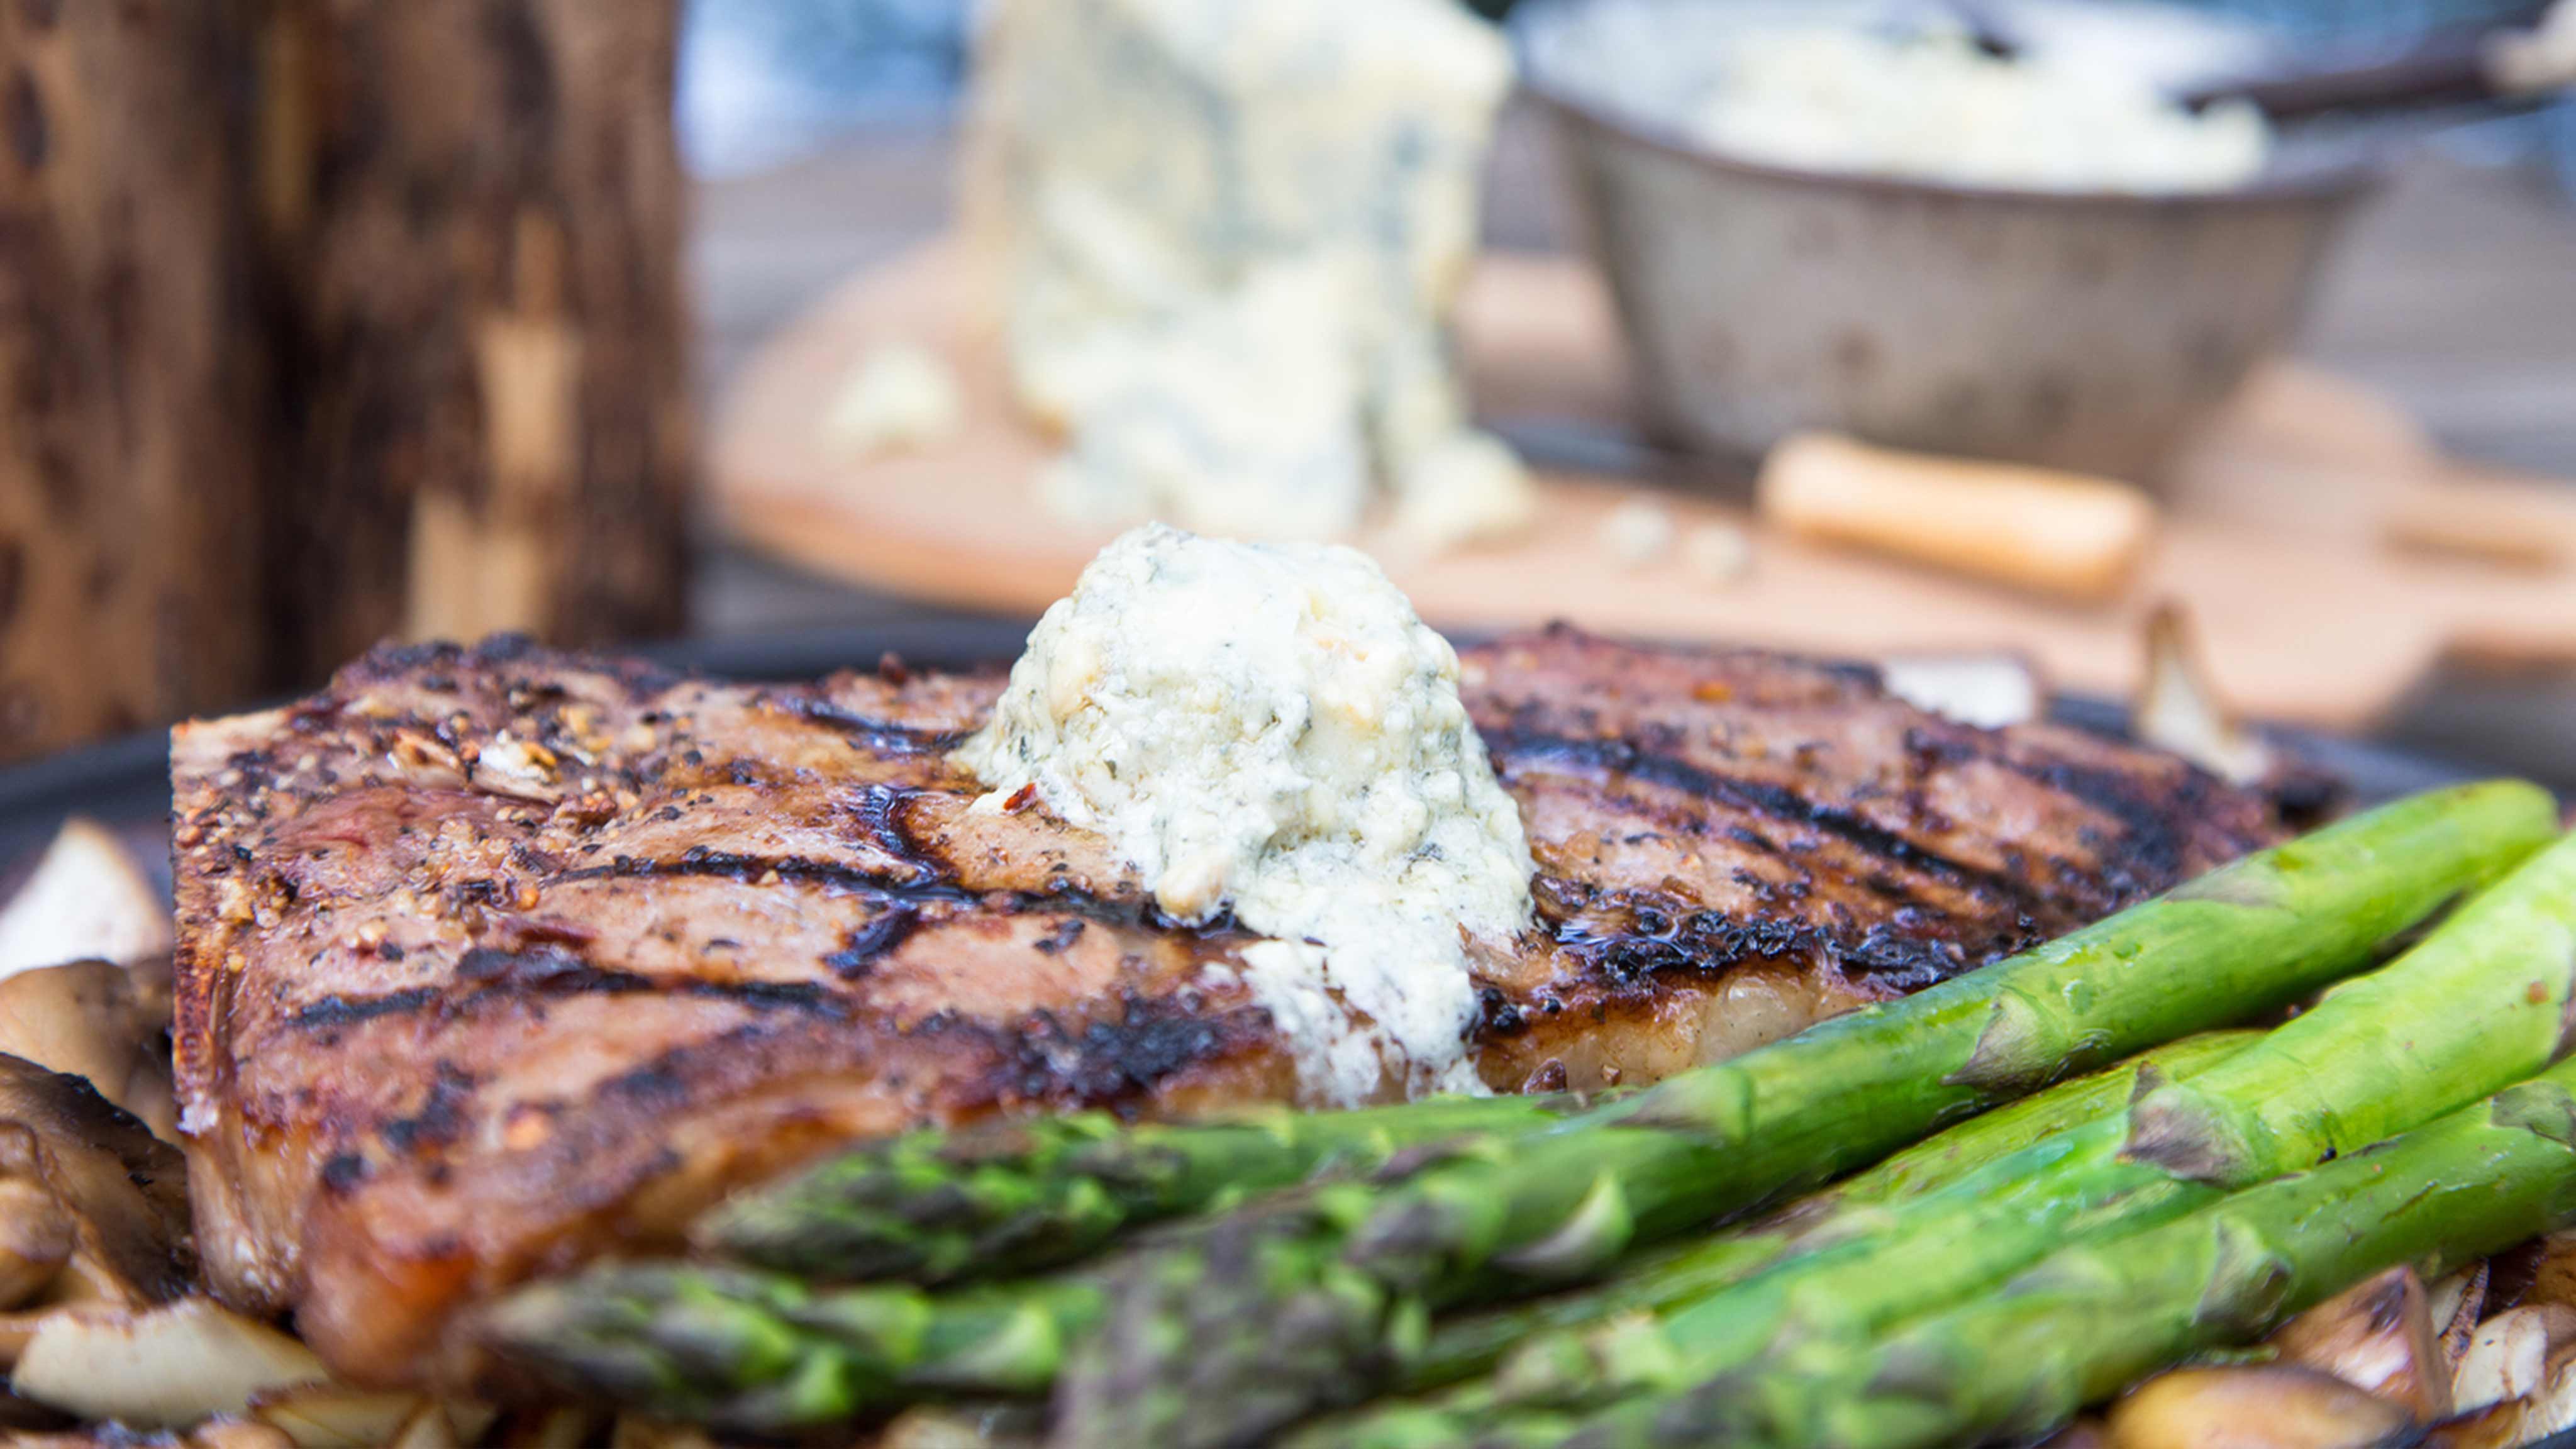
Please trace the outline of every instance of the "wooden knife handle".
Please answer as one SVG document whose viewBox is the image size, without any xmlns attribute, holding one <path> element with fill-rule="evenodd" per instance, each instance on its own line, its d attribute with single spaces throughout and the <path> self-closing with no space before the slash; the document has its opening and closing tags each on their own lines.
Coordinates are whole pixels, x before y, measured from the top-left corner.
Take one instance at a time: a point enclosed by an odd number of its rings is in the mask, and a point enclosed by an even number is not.
<svg viewBox="0 0 2576 1449">
<path fill-rule="evenodd" d="M 1861 547 L 2051 595 L 2097 602 L 2115 595 L 2129 578 L 2153 537 L 2157 507 L 2140 489 L 2114 480 L 2031 467 L 1881 449 L 1828 434 L 1800 434 L 1780 443 L 1767 458 L 1758 482 L 1758 510 L 1767 521 L 1796 536 Z"/>
</svg>

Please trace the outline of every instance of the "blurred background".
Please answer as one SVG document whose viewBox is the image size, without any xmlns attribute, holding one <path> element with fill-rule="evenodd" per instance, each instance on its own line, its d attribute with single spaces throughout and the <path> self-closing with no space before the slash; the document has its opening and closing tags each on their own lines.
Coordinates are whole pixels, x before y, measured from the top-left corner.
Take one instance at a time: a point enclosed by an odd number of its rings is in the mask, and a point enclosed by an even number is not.
<svg viewBox="0 0 2576 1449">
<path fill-rule="evenodd" d="M 871 640 L 954 617 L 1029 618 L 1120 525 L 1148 513 L 1234 533 L 1357 538 L 1440 624 L 1465 630 L 1568 616 L 1593 627 L 1889 657 L 1955 710 L 2004 718 L 2051 690 L 2114 700 L 2223 769 L 2249 770 L 2247 721 L 2290 724 L 2576 785 L 2576 139 L 2576 14 L 2521 0 L 1767 4 L 1752 0 L 1148 0 L 476 0 L 472 3 L 11 6 L 0 20 L 0 396 L 0 755 L 19 760 L 304 687 L 375 640 L 527 629 L 570 644 L 805 640 L 865 663 Z"/>
</svg>

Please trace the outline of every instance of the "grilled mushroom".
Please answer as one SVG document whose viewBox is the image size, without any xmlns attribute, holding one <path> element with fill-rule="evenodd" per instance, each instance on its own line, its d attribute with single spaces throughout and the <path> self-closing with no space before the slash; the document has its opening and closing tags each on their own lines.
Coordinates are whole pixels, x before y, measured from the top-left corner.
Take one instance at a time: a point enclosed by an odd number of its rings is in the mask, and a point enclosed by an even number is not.
<svg viewBox="0 0 2576 1449">
<path fill-rule="evenodd" d="M 63 825 L 33 872 L 0 912 L 0 976 L 93 957 L 125 964 L 168 954 L 172 944 L 171 914 L 166 891 L 147 878 L 112 832 L 95 822 L 75 816 Z"/>
<path fill-rule="evenodd" d="M 2522 1305 L 2551 1304 L 2576 1309 L 2576 1231 L 2548 1234 L 2528 1246 L 2529 1280 L 2518 1300 Z"/>
<path fill-rule="evenodd" d="M 2450 1369 L 2434 1325 L 2425 1287 L 2412 1268 L 2400 1267 L 2380 1274 L 2297 1316 L 2275 1333 L 2271 1341 L 2284 1362 L 2322 1371 L 2405 1409 L 2413 1418 L 2430 1421 L 2448 1414 L 2451 1401 Z"/>
<path fill-rule="evenodd" d="M 2413 1418 L 2399 1405 L 2373 1396 L 2329 1374 L 2297 1365 L 2278 1364 L 2182 1369 L 2148 1380 L 2111 1408 L 2109 1422 L 2114 1449 L 2372 1449 L 2411 1429 Z"/>
<path fill-rule="evenodd" d="M 190 1298 L 143 1311 L 102 1307 L 62 1309 L 45 1316 L 30 1337 L 13 1370 L 12 1383 L 25 1396 L 90 1419 L 154 1428 L 181 1428 L 243 1407 L 264 1390 L 323 1379 L 327 1373 L 312 1352 L 278 1330 L 237 1316 L 206 1298 Z M 386 1427 L 398 1426 L 402 1415 L 395 1415 Z"/>
<path fill-rule="evenodd" d="M 2576 1309 L 2554 1304 L 2526 1304 L 2501 1313 L 2478 1326 L 2457 1369 L 2453 1384 L 2453 1399 L 2463 1410 L 2524 1398 L 2541 1390 L 2548 1381 L 2552 1362 L 2576 1349 Z"/>
<path fill-rule="evenodd" d="M 163 1141 L 177 1141 L 167 1036 L 172 1009 L 169 958 L 162 956 L 128 966 L 98 959 L 23 971 L 0 979 L 0 1051 L 57 1071 L 85 1078 L 109 1101 L 142 1119 Z"/>
<path fill-rule="evenodd" d="M 2272 748 L 2259 734 L 2240 723 L 2224 705 L 2210 678 L 2188 619 L 2176 605 L 2165 604 L 2152 615 L 2145 632 L 2145 674 L 2131 713 L 2131 728 L 2139 739 L 2177 753 L 2218 775 L 2240 784 L 2262 780 L 2278 764 Z"/>
<path fill-rule="evenodd" d="M 2440 1336 L 2445 1376 L 2454 1374 L 2488 1305 L 2493 1276 L 2491 1263 L 2482 1259 L 2470 1267 L 2454 1273 L 2427 1287 L 2430 1315 Z"/>
<path fill-rule="evenodd" d="M 56 1073 L 15 1056 L 0 1055 L 0 1243 L 11 1293 L 0 1317 L 0 1364 L 14 1363 L 48 1315 L 70 1307 L 139 1312 L 180 1299 L 192 1281 L 184 1164 L 176 1149 L 154 1137 L 139 1120 L 108 1102 L 82 1078 Z"/>
</svg>

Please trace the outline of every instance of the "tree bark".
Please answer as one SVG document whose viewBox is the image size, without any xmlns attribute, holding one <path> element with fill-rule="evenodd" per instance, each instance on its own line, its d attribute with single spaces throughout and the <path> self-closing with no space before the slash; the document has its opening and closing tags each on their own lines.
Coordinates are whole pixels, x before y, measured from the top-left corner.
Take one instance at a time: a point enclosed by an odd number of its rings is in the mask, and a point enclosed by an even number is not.
<svg viewBox="0 0 2576 1449">
<path fill-rule="evenodd" d="M 684 529 L 693 455 L 681 272 L 682 185 L 671 126 L 677 0 L 0 0 L 0 759 L 309 684 L 378 640 L 525 630 L 558 643 L 594 644 L 673 631 L 683 622 Z"/>
<path fill-rule="evenodd" d="M 199 0 L 56 0 L 0 5 L 0 759 L 234 702 L 263 681 L 254 539 L 263 514 L 258 420 L 266 381 L 254 342 L 261 328 L 244 285 L 247 233 L 230 193 L 235 130 L 223 88 L 243 57 L 223 6 Z"/>
</svg>

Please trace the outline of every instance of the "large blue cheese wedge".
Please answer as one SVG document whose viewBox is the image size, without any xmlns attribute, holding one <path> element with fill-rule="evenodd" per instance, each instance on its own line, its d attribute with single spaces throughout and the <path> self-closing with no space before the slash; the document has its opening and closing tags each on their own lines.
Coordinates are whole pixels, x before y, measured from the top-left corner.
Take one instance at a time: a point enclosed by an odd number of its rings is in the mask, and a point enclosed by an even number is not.
<svg viewBox="0 0 2576 1449">
<path fill-rule="evenodd" d="M 1008 343 L 1021 402 L 1068 440 L 1045 494 L 1062 512 L 1104 521 L 1153 516 L 1207 531 L 1266 538 L 1328 537 L 1350 532 L 1381 490 L 1392 494 L 1397 525 L 1433 544 L 1510 525 L 1526 510 L 1526 484 L 1507 452 L 1469 429 L 1444 324 L 1473 253 L 1479 171 L 1511 70 L 1503 40 L 1451 0 L 1012 0 L 997 24 L 990 64 L 1008 213 Z"/>
</svg>

